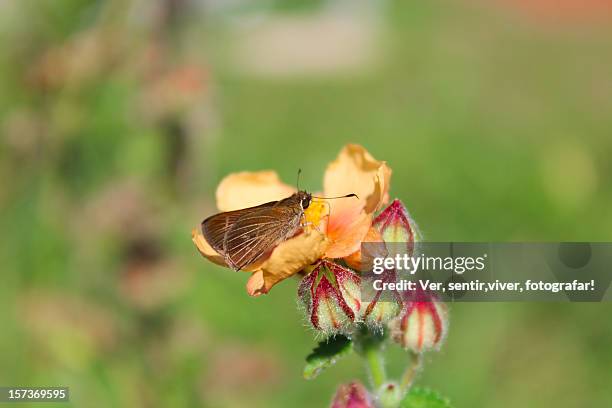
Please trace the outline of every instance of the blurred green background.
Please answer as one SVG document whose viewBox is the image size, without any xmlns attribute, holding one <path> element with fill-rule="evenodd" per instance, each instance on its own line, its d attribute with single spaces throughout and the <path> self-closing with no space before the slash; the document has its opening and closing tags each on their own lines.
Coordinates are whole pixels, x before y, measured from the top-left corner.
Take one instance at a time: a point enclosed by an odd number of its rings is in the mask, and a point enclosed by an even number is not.
<svg viewBox="0 0 612 408">
<path fill-rule="evenodd" d="M 72 407 L 148 407 L 189 406 L 216 407 L 326 407 L 338 383 L 365 377 L 356 357 L 343 361 L 310 383 L 301 379 L 302 364 L 316 340 L 295 307 L 296 280 L 285 281 L 266 296 L 251 299 L 244 291 L 247 275 L 216 267 L 201 258 L 191 242 L 190 230 L 214 211 L 214 186 L 226 173 L 242 170 L 275 169 L 290 184 L 302 167 L 304 187 L 318 190 L 325 166 L 346 142 L 359 142 L 394 169 L 391 195 L 403 199 L 428 240 L 520 241 L 611 240 L 612 223 L 612 76 L 612 17 L 607 2 L 567 0 L 561 2 L 506 0 L 492 4 L 476 1 L 136 0 L 0 0 L 0 306 L 0 385 L 69 385 Z M 612 307 L 608 304 L 453 304 L 449 337 L 441 352 L 427 356 L 427 367 L 417 383 L 439 390 L 459 407 L 612 407 Z M 390 370 L 401 371 L 405 355 L 393 348 Z"/>
</svg>

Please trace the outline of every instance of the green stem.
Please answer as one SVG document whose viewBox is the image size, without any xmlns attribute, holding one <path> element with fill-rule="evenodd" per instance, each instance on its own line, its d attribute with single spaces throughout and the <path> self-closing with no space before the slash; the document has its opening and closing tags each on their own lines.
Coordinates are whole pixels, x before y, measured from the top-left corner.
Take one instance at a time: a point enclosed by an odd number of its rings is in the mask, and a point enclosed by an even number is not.
<svg viewBox="0 0 612 408">
<path fill-rule="evenodd" d="M 401 379 L 400 388 L 402 394 L 405 394 L 410 388 L 413 382 L 421 367 L 422 363 L 422 354 L 410 351 L 410 358 L 411 360 L 409 365 L 404 372 Z"/>
<path fill-rule="evenodd" d="M 364 355 L 373 386 L 376 390 L 385 383 L 386 377 L 385 369 L 384 364 L 384 359 L 381 353 L 380 348 L 376 347 L 367 347 L 364 351 Z"/>
</svg>

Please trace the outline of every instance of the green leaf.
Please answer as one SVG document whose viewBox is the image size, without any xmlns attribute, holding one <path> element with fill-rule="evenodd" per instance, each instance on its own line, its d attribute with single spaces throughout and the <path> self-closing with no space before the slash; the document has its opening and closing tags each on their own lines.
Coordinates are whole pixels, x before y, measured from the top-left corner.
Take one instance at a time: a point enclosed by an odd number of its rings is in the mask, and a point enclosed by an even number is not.
<svg viewBox="0 0 612 408">
<path fill-rule="evenodd" d="M 441 396 L 436 392 L 432 390 L 424 388 L 413 388 L 404 398 L 400 404 L 400 408 L 452 408 L 450 401 L 448 399 Z"/>
<path fill-rule="evenodd" d="M 304 367 L 303 374 L 304 378 L 308 380 L 316 378 L 323 370 L 335 364 L 337 360 L 349 354 L 353 351 L 353 342 L 345 336 L 337 335 L 320 343 L 306 359 L 306 366 Z"/>
</svg>

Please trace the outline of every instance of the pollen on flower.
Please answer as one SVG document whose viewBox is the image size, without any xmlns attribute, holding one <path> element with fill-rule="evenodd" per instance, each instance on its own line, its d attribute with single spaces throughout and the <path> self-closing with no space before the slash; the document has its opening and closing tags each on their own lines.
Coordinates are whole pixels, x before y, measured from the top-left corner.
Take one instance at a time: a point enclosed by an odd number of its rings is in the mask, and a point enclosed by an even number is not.
<svg viewBox="0 0 612 408">
<path fill-rule="evenodd" d="M 304 211 L 305 223 L 307 229 L 317 229 L 323 232 L 325 227 L 327 223 L 327 219 L 329 214 L 329 206 L 327 202 L 321 200 L 313 199 L 307 209 Z"/>
</svg>

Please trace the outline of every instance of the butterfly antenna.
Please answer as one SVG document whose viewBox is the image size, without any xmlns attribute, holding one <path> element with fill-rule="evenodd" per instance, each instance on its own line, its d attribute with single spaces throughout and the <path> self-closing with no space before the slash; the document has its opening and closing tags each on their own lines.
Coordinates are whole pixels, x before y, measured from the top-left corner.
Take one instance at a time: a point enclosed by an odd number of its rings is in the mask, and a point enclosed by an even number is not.
<svg viewBox="0 0 612 408">
<path fill-rule="evenodd" d="M 354 197 L 359 199 L 359 198 L 356 193 L 352 193 L 343 196 L 331 197 L 324 197 L 312 196 L 313 198 L 322 199 L 328 200 L 333 199 L 349 198 Z"/>
<path fill-rule="evenodd" d="M 300 167 L 298 170 L 297 176 L 296 187 L 298 191 L 300 190 L 299 187 L 300 177 L 302 170 Z"/>
</svg>

